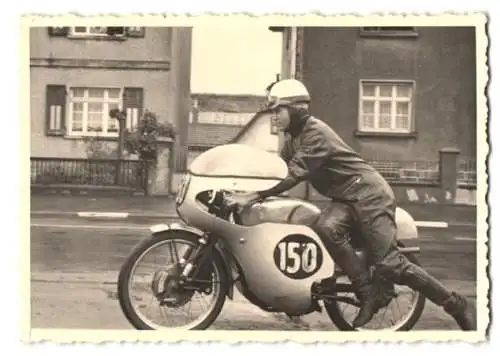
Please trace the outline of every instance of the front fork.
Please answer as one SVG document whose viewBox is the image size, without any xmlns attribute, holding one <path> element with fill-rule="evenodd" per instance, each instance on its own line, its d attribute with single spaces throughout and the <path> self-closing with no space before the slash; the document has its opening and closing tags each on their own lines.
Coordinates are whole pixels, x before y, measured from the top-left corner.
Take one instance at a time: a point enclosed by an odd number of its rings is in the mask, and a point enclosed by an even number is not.
<svg viewBox="0 0 500 356">
<path fill-rule="evenodd" d="M 197 246 L 189 246 L 182 256 L 178 262 L 181 269 L 181 274 L 180 276 L 183 281 L 194 279 L 198 274 L 207 261 L 210 259 L 212 250 L 215 246 L 217 239 L 206 234 L 199 238 Z"/>
</svg>

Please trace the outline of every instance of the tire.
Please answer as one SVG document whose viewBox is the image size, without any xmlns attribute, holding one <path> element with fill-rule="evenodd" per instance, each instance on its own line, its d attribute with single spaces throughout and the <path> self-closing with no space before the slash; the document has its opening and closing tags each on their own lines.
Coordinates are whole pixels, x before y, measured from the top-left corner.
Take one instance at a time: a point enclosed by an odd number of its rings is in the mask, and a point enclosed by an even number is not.
<svg viewBox="0 0 500 356">
<path fill-rule="evenodd" d="M 151 249 L 156 245 L 169 240 L 183 240 L 196 245 L 199 237 L 191 233 L 183 231 L 170 231 L 162 233 L 156 235 L 139 243 L 121 267 L 118 278 L 117 291 L 120 307 L 126 318 L 130 322 L 132 326 L 138 330 L 155 330 L 138 315 L 131 302 L 129 287 L 129 282 L 135 265 L 145 252 Z M 211 326 L 213 322 L 217 319 L 223 308 L 229 286 L 229 279 L 224 262 L 219 252 L 214 249 L 212 253 L 212 268 L 216 267 L 220 281 L 220 289 L 214 306 L 208 315 L 199 323 L 192 327 L 184 329 L 187 330 L 204 330 Z M 171 329 L 179 329 L 179 327 L 174 327 Z"/>
<path fill-rule="evenodd" d="M 330 319 L 339 329 L 341 331 L 359 331 L 351 325 L 344 317 L 340 309 L 338 302 L 335 301 L 328 304 L 325 303 L 325 308 Z M 417 300 L 411 314 L 405 322 L 396 329 L 390 329 L 393 331 L 408 331 L 413 328 L 420 318 L 423 312 L 425 306 L 426 298 L 422 293 L 417 293 Z M 420 266 L 421 265 L 415 255 L 411 253 L 408 253 L 404 255 L 413 263 Z"/>
</svg>

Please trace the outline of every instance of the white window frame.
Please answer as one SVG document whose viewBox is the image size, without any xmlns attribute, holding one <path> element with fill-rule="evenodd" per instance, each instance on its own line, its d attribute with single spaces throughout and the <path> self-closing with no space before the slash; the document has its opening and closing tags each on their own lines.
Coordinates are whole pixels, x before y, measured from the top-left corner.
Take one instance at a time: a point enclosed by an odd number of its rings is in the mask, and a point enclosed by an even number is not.
<svg viewBox="0 0 500 356">
<path fill-rule="evenodd" d="M 67 135 L 71 137 L 118 137 L 120 132 L 107 132 L 109 120 L 116 120 L 116 119 L 109 117 L 109 104 L 112 103 L 118 104 L 119 111 L 123 109 L 123 88 L 113 87 L 91 87 L 75 85 L 68 87 L 68 99 L 67 103 L 68 111 L 67 127 L 68 127 Z M 88 131 L 88 102 L 97 102 L 104 103 L 103 108 L 103 123 L 102 123 L 104 130 L 100 132 L 92 131 Z M 73 131 L 73 103 L 83 103 L 82 127 L 82 131 Z M 105 95 L 103 99 L 94 98 L 90 101 L 88 97 L 88 89 L 97 89 L 104 90 Z M 84 89 L 84 98 L 76 97 L 73 96 L 73 89 Z M 119 90 L 118 98 L 108 98 L 108 90 Z"/>
<path fill-rule="evenodd" d="M 414 130 L 414 110 L 413 110 L 415 102 L 415 81 L 409 80 L 363 80 L 365 79 L 359 81 L 358 122 L 358 131 L 365 133 L 383 133 L 392 134 L 390 133 L 405 134 L 412 133 Z M 391 128 L 379 128 L 379 104 L 381 98 L 390 98 L 388 97 L 380 97 L 380 85 L 392 85 L 391 97 Z M 404 102 L 408 103 L 408 128 L 404 129 L 400 128 L 396 128 L 396 102 Z M 363 127 L 363 102 L 372 101 L 375 103 L 374 108 L 374 127 Z M 399 85 L 409 86 L 410 92 L 408 97 L 396 97 L 396 87 Z M 367 96 L 363 95 L 363 91 L 364 85 L 371 85 L 375 86 L 375 96 Z"/>
<path fill-rule="evenodd" d="M 106 28 L 111 26 L 73 26 L 75 27 L 70 27 L 70 35 L 76 37 L 108 37 L 110 36 L 106 33 L 94 33 L 90 32 L 90 28 L 93 27 L 104 27 Z M 83 32 L 75 32 L 76 27 L 84 27 L 86 28 L 86 32 L 82 33 Z M 124 37 L 126 34 L 126 27 L 123 27 L 124 30 L 125 31 L 121 34 L 115 35 L 119 37 Z M 119 27 L 121 26 L 116 26 Z"/>
</svg>

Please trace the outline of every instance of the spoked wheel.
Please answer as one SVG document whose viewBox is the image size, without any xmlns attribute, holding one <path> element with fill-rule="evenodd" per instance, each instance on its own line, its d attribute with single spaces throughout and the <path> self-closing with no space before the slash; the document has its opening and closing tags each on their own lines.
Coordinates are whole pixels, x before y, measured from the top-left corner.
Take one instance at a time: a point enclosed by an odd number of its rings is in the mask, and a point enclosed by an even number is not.
<svg viewBox="0 0 500 356">
<path fill-rule="evenodd" d="M 412 329 L 418 321 L 422 314 L 425 306 L 426 299 L 424 295 L 405 286 L 394 285 L 395 292 L 395 296 L 385 308 L 380 309 L 370 322 L 357 329 L 351 325 L 359 312 L 359 307 L 343 301 L 333 299 L 325 300 L 325 308 L 330 318 L 339 329 L 343 331 L 407 331 Z M 356 299 L 353 293 L 335 293 L 336 297 L 352 298 Z M 406 257 L 413 263 L 418 264 L 417 258 L 412 254 L 406 254 Z M 341 279 L 336 282 L 340 283 L 350 283 L 346 277 L 345 281 Z"/>
<path fill-rule="evenodd" d="M 200 272 L 193 281 L 186 281 L 181 278 L 182 269 L 178 263 L 180 258 L 189 248 L 193 248 L 197 243 L 197 237 L 189 233 L 183 232 L 168 232 L 143 241 L 136 247 L 131 255 L 123 265 L 118 278 L 118 297 L 122 311 L 130 323 L 138 330 L 182 329 L 189 330 L 200 330 L 208 328 L 220 314 L 224 304 L 228 286 L 228 277 L 221 256 L 214 250 L 211 257 L 211 261 Z"/>
</svg>

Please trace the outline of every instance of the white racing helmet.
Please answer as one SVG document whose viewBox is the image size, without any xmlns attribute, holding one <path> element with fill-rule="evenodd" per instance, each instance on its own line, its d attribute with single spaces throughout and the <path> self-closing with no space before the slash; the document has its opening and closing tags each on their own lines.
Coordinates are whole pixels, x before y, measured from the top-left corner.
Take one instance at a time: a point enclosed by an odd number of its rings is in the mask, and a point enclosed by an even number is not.
<svg viewBox="0 0 500 356">
<path fill-rule="evenodd" d="M 303 83 L 298 80 L 294 79 L 284 79 L 276 82 L 269 86 L 267 90 L 267 105 L 266 105 L 268 109 L 273 109 L 281 105 L 288 105 L 301 102 L 308 102 L 311 100 L 310 95 L 307 89 Z"/>
</svg>

